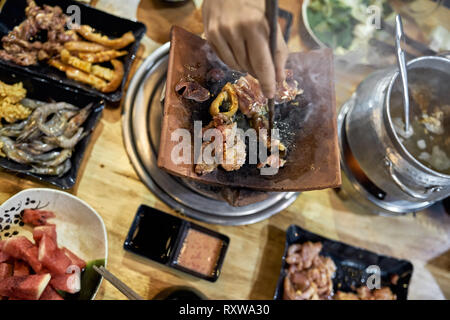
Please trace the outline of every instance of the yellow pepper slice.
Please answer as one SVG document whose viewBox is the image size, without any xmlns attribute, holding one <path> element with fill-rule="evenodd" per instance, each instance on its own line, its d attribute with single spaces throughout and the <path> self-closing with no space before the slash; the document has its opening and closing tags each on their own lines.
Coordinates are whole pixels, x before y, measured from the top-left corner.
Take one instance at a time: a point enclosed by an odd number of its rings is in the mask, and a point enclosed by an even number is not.
<svg viewBox="0 0 450 320">
<path fill-rule="evenodd" d="M 216 98 L 212 103 L 210 107 L 210 113 L 213 117 L 220 114 L 229 118 L 230 118 L 237 112 L 238 108 L 238 99 L 235 91 L 231 83 L 227 83 L 219 94 Z M 228 111 L 224 112 L 220 112 L 220 106 L 226 101 L 230 101 L 231 105 Z"/>
</svg>

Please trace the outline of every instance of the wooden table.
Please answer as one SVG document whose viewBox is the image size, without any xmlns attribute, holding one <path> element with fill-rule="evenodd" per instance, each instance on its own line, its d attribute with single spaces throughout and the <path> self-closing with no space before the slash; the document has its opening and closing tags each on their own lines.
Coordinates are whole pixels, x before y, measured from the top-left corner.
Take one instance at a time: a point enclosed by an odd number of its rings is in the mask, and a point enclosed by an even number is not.
<svg viewBox="0 0 450 320">
<path fill-rule="evenodd" d="M 409 299 L 439 299 L 450 298 L 450 217 L 439 204 L 423 212 L 396 218 L 372 215 L 359 210 L 351 210 L 351 202 L 340 199 L 334 190 L 326 190 L 303 193 L 289 208 L 265 221 L 256 224 L 236 227 L 211 225 L 206 226 L 229 236 L 231 241 L 220 278 L 215 284 L 191 277 L 173 270 L 137 257 L 123 250 L 123 243 L 137 208 L 142 203 L 170 213 L 176 214 L 150 192 L 138 178 L 130 163 L 123 144 L 120 108 L 107 108 L 99 125 L 95 131 L 76 185 L 71 192 L 92 205 L 104 219 L 108 233 L 109 248 L 108 269 L 144 297 L 150 299 L 163 289 L 175 285 L 191 286 L 199 290 L 212 299 L 272 299 L 280 271 L 286 228 L 291 224 L 296 224 L 318 234 L 379 253 L 410 260 L 415 267 L 409 291 Z M 164 5 L 158 0 L 141 0 L 137 18 L 147 24 L 148 36 L 158 43 L 168 42 L 170 25 L 177 24 L 197 33 L 202 33 L 201 15 L 191 2 L 176 7 Z M 336 69 L 336 88 L 337 106 L 341 105 L 350 95 L 359 81 L 365 77 L 370 70 L 366 68 L 356 68 L 350 72 Z M 0 203 L 23 189 L 48 186 L 0 171 Z M 301 1 L 291 0 L 280 0 L 280 6 L 296 14 L 289 44 L 291 50 L 298 50 L 304 47 L 299 35 L 298 26 Z M 96 299 L 126 299 L 121 293 L 104 281 Z"/>
</svg>

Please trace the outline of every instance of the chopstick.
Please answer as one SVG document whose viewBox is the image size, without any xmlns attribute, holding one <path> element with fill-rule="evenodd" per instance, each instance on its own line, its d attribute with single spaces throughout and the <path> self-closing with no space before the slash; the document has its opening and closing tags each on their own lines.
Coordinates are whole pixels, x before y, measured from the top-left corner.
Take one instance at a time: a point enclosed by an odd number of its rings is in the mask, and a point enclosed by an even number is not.
<svg viewBox="0 0 450 320">
<path fill-rule="evenodd" d="M 275 62 L 275 58 L 277 46 L 277 36 L 278 14 L 278 0 L 265 0 L 265 9 L 266 17 L 268 21 L 270 30 L 269 39 L 270 50 L 272 57 L 272 61 Z M 272 98 L 268 100 L 269 114 L 269 118 L 270 130 L 274 129 L 273 128 L 274 120 L 274 99 Z"/>
<path fill-rule="evenodd" d="M 94 270 L 102 276 L 121 292 L 129 299 L 132 300 L 145 300 L 135 292 L 120 280 L 111 273 L 103 266 L 99 267 L 95 266 L 93 266 Z"/>
</svg>

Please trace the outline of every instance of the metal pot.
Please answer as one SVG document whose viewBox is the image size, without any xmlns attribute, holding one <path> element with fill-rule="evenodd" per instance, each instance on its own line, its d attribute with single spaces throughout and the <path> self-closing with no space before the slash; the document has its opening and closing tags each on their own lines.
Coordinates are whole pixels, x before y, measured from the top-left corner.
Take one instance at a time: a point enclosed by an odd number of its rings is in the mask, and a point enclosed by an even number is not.
<svg viewBox="0 0 450 320">
<path fill-rule="evenodd" d="M 360 84 L 356 92 L 355 103 L 348 113 L 345 120 L 345 129 L 348 143 L 353 155 L 368 178 L 372 182 L 392 198 L 410 202 L 432 203 L 450 196 L 450 175 L 444 174 L 431 169 L 422 164 L 409 153 L 399 139 L 392 122 L 390 110 L 390 98 L 394 83 L 399 74 L 396 68 L 392 68 L 378 71 L 373 73 Z M 408 71 L 414 68 L 429 68 L 450 74 L 450 60 L 440 57 L 418 57 L 407 64 Z"/>
</svg>

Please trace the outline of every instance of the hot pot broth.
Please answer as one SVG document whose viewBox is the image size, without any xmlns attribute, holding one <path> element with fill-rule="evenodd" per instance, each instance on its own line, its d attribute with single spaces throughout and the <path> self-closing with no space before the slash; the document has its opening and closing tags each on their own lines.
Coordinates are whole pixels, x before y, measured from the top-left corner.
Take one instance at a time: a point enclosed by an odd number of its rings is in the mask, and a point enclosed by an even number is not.
<svg viewBox="0 0 450 320">
<path fill-rule="evenodd" d="M 415 68 L 408 71 L 408 75 L 410 102 L 410 130 L 405 133 L 404 126 L 403 97 L 400 79 L 397 78 L 392 89 L 390 101 L 390 111 L 395 130 L 402 144 L 412 156 L 424 165 L 433 170 L 446 174 L 450 174 L 450 97 L 447 84 L 450 83 L 450 75 L 439 70 L 423 68 Z"/>
</svg>

